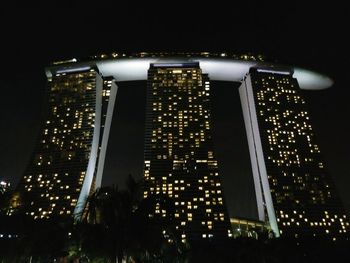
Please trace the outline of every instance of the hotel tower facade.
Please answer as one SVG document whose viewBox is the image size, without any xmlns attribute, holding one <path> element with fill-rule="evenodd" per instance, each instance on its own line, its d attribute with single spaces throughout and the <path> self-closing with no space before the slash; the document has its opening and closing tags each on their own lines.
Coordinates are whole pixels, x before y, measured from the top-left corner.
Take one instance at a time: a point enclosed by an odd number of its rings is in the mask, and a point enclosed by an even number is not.
<svg viewBox="0 0 350 263">
<path fill-rule="evenodd" d="M 325 163 L 316 140 L 306 102 L 298 83 L 297 79 L 293 77 L 293 71 L 286 69 L 274 70 L 266 68 L 251 68 L 249 73 L 245 76 L 239 89 L 246 128 L 257 201 L 258 214 L 261 221 L 268 222 L 277 235 L 293 237 L 304 237 L 329 236 L 334 239 L 347 233 L 349 226 L 345 211 L 332 181 L 325 167 Z"/>
<path fill-rule="evenodd" d="M 145 188 L 144 197 L 146 198 L 151 195 L 162 194 L 174 200 L 174 224 L 182 239 L 221 238 L 232 236 L 229 219 L 224 201 L 219 175 L 218 163 L 215 157 L 211 132 L 210 89 L 210 81 L 207 74 L 203 74 L 198 63 L 155 63 L 150 65 L 148 74 L 145 143 L 145 155 L 144 168 Z M 155 213 L 165 217 L 170 212 L 165 209 L 156 209 Z"/>
</svg>

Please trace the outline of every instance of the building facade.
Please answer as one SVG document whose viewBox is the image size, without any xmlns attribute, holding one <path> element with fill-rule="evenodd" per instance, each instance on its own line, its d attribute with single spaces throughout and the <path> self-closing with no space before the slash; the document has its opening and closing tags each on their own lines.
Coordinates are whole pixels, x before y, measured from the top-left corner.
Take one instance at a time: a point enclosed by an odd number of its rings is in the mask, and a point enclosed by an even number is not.
<svg viewBox="0 0 350 263">
<path fill-rule="evenodd" d="M 211 132 L 210 83 L 208 75 L 202 73 L 198 63 L 160 63 L 151 65 L 148 74 L 146 120 L 144 173 L 145 183 L 144 198 L 161 193 L 174 201 L 175 208 L 173 212 L 165 209 L 156 208 L 154 213 L 164 217 L 169 213 L 174 212 L 174 224 L 183 241 L 204 238 L 221 238 L 231 236 L 230 226 L 221 186 L 217 161 L 215 157 Z"/>
<path fill-rule="evenodd" d="M 325 163 L 316 140 L 306 102 L 301 91 L 297 79 L 293 78 L 293 73 L 290 69 L 252 68 L 243 81 L 239 89 L 241 98 L 249 146 L 257 200 L 259 219 L 263 221 L 268 221 L 276 235 L 296 237 L 329 237 L 334 239 L 346 233 L 349 227 L 349 223 L 334 184 L 325 167 Z"/>
<path fill-rule="evenodd" d="M 97 69 L 90 67 L 84 67 L 73 70 L 58 70 L 53 76 L 48 79 L 48 97 L 49 101 L 46 120 L 43 125 L 35 151 L 25 172 L 17 188 L 22 195 L 25 213 L 35 218 L 47 218 L 59 215 L 75 215 L 79 217 L 85 205 L 86 199 L 95 186 L 100 184 L 101 179 L 98 175 L 98 164 L 103 167 L 104 156 L 99 155 L 102 144 L 104 130 L 100 120 L 106 121 L 107 115 L 106 97 L 110 95 L 112 84 L 110 80 L 103 80 Z"/>
<path fill-rule="evenodd" d="M 197 53 L 142 53 L 132 55 L 116 53 L 97 56 L 81 61 L 75 59 L 57 62 L 46 68 L 49 101 L 46 118 L 31 160 L 17 188 L 23 198 L 26 213 L 36 219 L 60 215 L 81 216 L 88 196 L 101 183 L 109 134 L 118 87 L 117 82 L 141 80 L 147 81 L 147 97 L 144 174 L 146 181 L 144 197 L 161 194 L 175 200 L 174 223 L 183 239 L 229 236 L 229 218 L 226 211 L 211 134 L 210 107 L 210 81 L 228 81 L 242 83 L 239 89 L 249 146 L 257 202 L 258 220 L 269 224 L 275 235 L 298 237 L 307 236 L 327 236 L 333 238 L 348 233 L 349 223 L 319 150 L 305 101 L 300 89 L 311 90 L 325 89 L 332 85 L 332 80 L 325 76 L 305 69 L 295 68 L 276 70 L 277 66 L 264 62 L 261 56 L 201 52 Z M 163 215 L 162 209 L 158 209 L 158 214 Z"/>
</svg>

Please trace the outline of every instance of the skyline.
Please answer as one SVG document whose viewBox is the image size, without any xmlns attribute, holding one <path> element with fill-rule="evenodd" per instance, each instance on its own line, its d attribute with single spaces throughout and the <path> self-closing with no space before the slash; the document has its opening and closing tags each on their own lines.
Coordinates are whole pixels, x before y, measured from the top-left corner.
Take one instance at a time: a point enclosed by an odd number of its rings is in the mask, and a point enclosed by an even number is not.
<svg viewBox="0 0 350 263">
<path fill-rule="evenodd" d="M 23 210 L 34 218 L 49 218 L 59 215 L 71 215 L 80 218 L 90 192 L 101 186 L 101 176 L 107 177 L 108 171 L 105 167 L 105 156 L 121 155 L 125 159 L 123 148 L 131 146 L 126 142 L 116 145 L 107 144 L 111 126 L 117 126 L 112 120 L 118 85 L 128 81 L 124 88 L 131 89 L 128 84 L 135 80 L 147 80 L 146 103 L 140 103 L 146 108 L 142 131 L 139 137 L 144 137 L 144 167 L 143 174 L 145 200 L 156 194 L 164 195 L 174 200 L 174 208 L 169 210 L 156 205 L 154 212 L 162 218 L 174 214 L 174 224 L 181 234 L 182 240 L 233 236 L 225 226 L 229 223 L 225 204 L 238 204 L 242 207 L 251 205 L 258 211 L 258 217 L 244 215 L 244 218 L 256 218 L 263 222 L 268 222 L 275 236 L 283 235 L 296 237 L 317 236 L 328 236 L 334 240 L 347 231 L 348 222 L 341 202 L 325 167 L 302 91 L 330 86 L 332 82 L 312 72 L 301 74 L 298 68 L 284 68 L 258 60 L 254 63 L 247 61 L 248 57 L 222 54 L 190 53 L 180 60 L 175 55 L 149 54 L 139 53 L 131 57 L 112 54 L 116 58 L 110 59 L 105 54 L 91 61 L 56 62 L 45 70 L 48 78 L 48 105 L 46 119 L 41 129 L 40 138 L 17 190 L 24 196 Z M 232 193 L 239 193 L 246 188 L 238 183 L 239 173 L 232 171 L 220 177 L 216 152 L 221 147 L 214 147 L 213 123 L 212 107 L 210 79 L 219 83 L 223 81 L 232 82 L 231 89 L 235 90 L 235 82 L 242 80 L 239 90 L 240 102 L 245 125 L 245 137 L 248 141 L 251 166 L 244 179 L 248 179 L 253 174 L 255 191 L 251 191 L 250 203 L 240 196 L 232 199 Z M 226 152 L 223 160 L 242 166 L 242 158 Z M 231 98 L 213 104 L 225 104 L 224 116 L 230 113 Z M 119 182 L 122 176 L 114 168 L 112 177 Z M 137 139 L 129 135 L 121 139 L 131 142 Z M 222 191 L 221 178 L 225 178 L 225 192 Z M 128 101 L 129 109 L 133 109 L 134 99 Z M 237 131 L 228 135 L 237 141 Z M 237 218 L 237 214 L 230 210 L 230 217 Z M 124 125 L 117 125 L 118 129 L 126 130 Z M 240 146 L 239 156 L 246 145 Z M 112 149 L 106 154 L 107 146 Z M 132 162 L 136 156 L 129 156 Z M 238 144 L 234 143 L 233 148 L 237 148 Z"/>
<path fill-rule="evenodd" d="M 238 171 L 233 171 L 226 168 L 224 163 L 229 161 L 232 162 L 238 163 L 241 165 L 242 158 L 237 158 L 237 156 L 231 156 L 231 154 L 225 153 L 227 155 L 220 161 L 223 161 L 223 166 L 222 164 L 221 169 L 226 170 L 225 172 L 224 179 L 226 176 L 226 181 L 228 182 L 224 187 L 226 188 L 226 194 L 229 198 L 227 199 L 232 199 L 231 189 L 229 188 L 233 187 L 236 191 L 238 192 L 242 191 L 239 189 L 243 186 L 238 184 L 237 179 L 239 176 L 252 177 L 251 174 L 251 169 L 247 169 L 250 170 L 245 172 L 246 173 L 245 175 L 241 175 L 236 172 Z M 109 156 L 118 155 L 124 156 L 124 154 L 123 150 L 124 150 L 129 147 L 128 143 L 123 142 L 119 145 L 109 145 L 109 148 L 112 148 L 107 155 L 107 160 Z M 230 103 L 232 98 L 227 97 L 226 99 L 220 102 L 221 101 L 216 101 L 214 105 L 214 110 L 218 104 L 223 103 L 228 103 L 225 108 L 226 108 L 226 113 L 225 111 L 220 114 L 217 113 L 216 117 L 222 115 L 226 117 L 226 116 L 230 115 L 231 110 L 229 108 Z M 104 181 L 110 177 L 114 177 L 116 176 L 121 177 L 125 177 L 127 173 L 123 174 L 118 173 L 116 167 L 118 168 L 118 166 L 114 166 L 114 170 L 110 169 L 109 174 L 108 176 L 108 171 L 105 175 Z M 141 102 L 139 106 L 135 108 L 133 104 L 134 98 L 130 99 L 129 100 L 128 104 L 130 109 L 142 112 L 143 112 L 144 115 L 144 106 Z M 241 207 L 246 205 L 245 201 L 239 197 L 235 199 L 237 200 L 231 200 L 231 205 L 237 203 L 241 203 Z M 216 131 L 217 135 L 215 136 L 217 136 L 216 140 L 220 143 L 220 137 L 227 131 L 221 130 L 220 129 Z M 100 63 L 99 67 L 101 67 L 100 70 L 102 70 L 103 74 L 108 74 L 109 70 L 104 66 L 103 67 Z M 235 137 L 235 143 L 233 147 L 231 143 L 232 148 L 237 146 L 237 139 L 236 132 L 232 132 L 230 137 Z M 222 85 L 220 82 L 216 81 L 216 82 L 220 83 L 216 85 L 217 93 L 220 94 L 220 90 Z M 129 85 L 127 81 L 125 85 L 124 86 L 123 82 L 119 82 L 118 85 L 121 84 L 125 88 L 129 89 Z M 123 182 L 121 182 L 121 178 L 114 178 L 114 182 L 118 182 L 118 184 L 123 184 Z M 119 104 L 118 102 L 114 114 L 118 114 L 117 115 L 118 118 L 119 110 Z M 129 143 L 133 142 L 134 138 L 125 138 L 125 136 L 124 135 L 123 141 L 125 140 L 129 140 Z M 138 123 L 138 124 L 141 128 L 138 129 L 143 130 L 144 121 L 143 121 Z M 127 168 L 135 168 L 135 163 L 130 162 L 132 166 Z M 243 138 L 239 138 L 242 140 L 246 141 L 246 135 L 244 135 Z M 235 123 L 231 123 L 231 125 L 237 125 L 237 120 L 235 120 Z M 114 126 L 121 126 L 117 125 L 112 122 L 112 129 L 113 127 Z M 242 149 L 247 148 L 244 142 L 243 145 Z M 234 85 L 231 84 L 231 89 L 234 90 Z M 130 160 L 134 158 L 134 156 L 129 156 Z M 234 215 L 237 215 L 237 211 L 238 210 L 234 211 Z M 124 130 L 124 127 L 118 127 L 120 128 L 118 129 Z M 139 135 L 140 138 L 143 137 L 141 132 Z M 237 126 L 241 125 L 242 127 L 243 123 L 241 120 L 241 123 Z M 231 130 L 237 130 L 237 127 L 233 127 L 235 128 Z M 86 67 L 82 67 L 82 69 L 86 70 Z M 238 106 L 242 103 L 238 102 L 237 104 Z M 123 126 L 123 122 L 118 124 L 122 125 Z M 110 65 L 108 61 L 106 65 Z M 238 110 L 238 112 L 242 112 L 242 110 Z M 221 150 L 219 146 L 219 151 L 222 151 Z M 141 152 L 139 146 L 139 152 Z M 238 212 L 239 213 L 241 209 L 239 209 Z M 247 218 L 247 215 L 243 216 Z M 107 67 L 112 67 L 111 65 Z M 51 71 L 55 69 L 50 69 Z M 215 113 L 214 115 L 214 119 L 215 119 Z M 215 76 L 213 75 L 214 76 L 214 80 L 215 80 Z M 240 152 L 237 154 L 240 155 Z M 215 126 L 214 124 L 214 128 L 215 130 Z M 112 133 L 112 137 L 113 139 L 113 135 Z M 245 161 L 247 161 L 248 157 Z M 228 192 L 227 190 L 228 188 L 229 190 Z M 231 209 L 231 213 L 232 215 L 232 211 Z M 232 95 L 234 92 L 233 90 Z M 252 195 L 251 198 L 253 199 Z M 245 133 L 244 130 L 243 133 Z M 229 150 L 232 151 L 232 149 Z M 122 99 L 123 101 L 123 96 Z"/>
<path fill-rule="evenodd" d="M 189 41 L 188 46 L 192 49 L 199 46 L 201 50 L 240 50 L 244 49 L 259 53 L 266 53 L 286 64 L 301 65 L 329 75 L 335 81 L 335 85 L 328 90 L 311 92 L 305 92 L 308 100 L 311 114 L 319 140 L 320 147 L 341 195 L 349 210 L 350 198 L 346 188 L 349 184 L 347 165 L 350 160 L 348 152 L 349 142 L 345 139 L 350 132 L 349 124 L 345 123 L 349 112 L 348 96 L 349 92 L 346 86 L 346 68 L 342 67 L 340 61 L 346 46 L 345 42 L 341 41 L 334 27 L 341 28 L 343 16 L 339 16 L 336 20 L 329 24 L 322 20 L 322 13 L 312 13 L 313 20 L 306 25 L 307 11 L 303 11 L 297 20 L 292 19 L 298 11 L 292 10 L 277 28 L 273 28 L 265 32 L 262 25 L 254 29 L 248 26 L 256 35 L 240 42 L 249 33 L 243 33 L 244 37 L 234 38 L 230 32 L 235 32 L 242 24 L 231 25 L 225 24 L 219 29 L 219 21 L 212 25 L 204 20 L 202 28 L 197 29 L 196 34 L 200 35 L 198 39 Z M 13 25 L 11 31 L 5 28 L 4 33 L 8 40 L 5 44 L 6 52 L 4 60 L 7 66 L 4 70 L 5 79 L 3 86 L 5 100 L 1 107 L 1 121 L 8 124 L 12 130 L 2 130 L 2 138 L 9 138 L 1 143 L 4 154 L 1 159 L 0 167 L 5 175 L 1 174 L 4 178 L 19 177 L 27 163 L 35 142 L 42 116 L 41 110 L 45 109 L 44 96 L 45 85 L 44 68 L 50 61 L 56 58 L 67 58 L 83 54 L 92 55 L 103 50 L 107 52 L 112 50 L 125 49 L 137 49 L 138 41 L 136 36 L 128 32 L 140 26 L 140 37 L 146 40 L 141 44 L 144 50 L 156 49 L 160 50 L 183 49 L 187 45 L 182 40 L 188 39 L 192 32 L 188 31 L 181 33 L 177 42 L 172 42 L 172 31 L 167 32 L 162 40 L 149 40 L 158 33 L 155 26 L 156 19 L 152 18 L 144 25 L 139 25 L 147 16 L 143 15 L 139 18 L 134 14 L 136 20 L 119 34 L 114 36 L 104 43 L 102 48 L 95 39 L 86 46 L 82 45 L 88 38 L 81 33 L 74 34 L 74 30 L 68 28 L 67 32 L 71 39 L 70 43 L 60 40 L 56 43 L 53 36 L 43 34 L 41 25 L 45 22 L 54 27 L 59 24 L 52 19 L 48 19 L 48 15 L 35 12 L 41 18 L 33 21 L 28 20 L 29 14 L 23 11 L 18 11 L 22 16 L 21 21 L 29 21 L 20 27 Z M 29 44 L 23 47 L 18 44 L 23 36 Z M 23 61 L 21 67 L 27 70 L 13 70 L 18 65 L 18 61 Z M 145 28 L 150 28 L 150 38 L 146 38 Z M 91 22 L 83 20 L 92 26 L 93 30 L 99 28 Z M 113 27 L 109 26 L 101 31 L 107 32 Z M 251 25 L 258 21 L 260 17 L 256 16 Z M 31 29 L 32 35 L 26 33 L 26 29 Z M 270 40 L 276 32 L 277 39 Z M 15 28 L 20 34 L 13 35 Z M 12 19 L 9 15 L 5 15 L 5 19 Z M 241 14 L 233 20 L 237 22 Z M 272 21 L 267 19 L 265 25 Z M 300 31 L 295 33 L 295 27 Z M 11 180 L 13 186 L 16 180 Z M 13 145 L 14 140 L 19 144 Z M 72 21 L 78 21 L 68 17 Z M 175 25 L 174 21 L 169 25 Z M 214 39 L 220 39 L 219 43 Z M 287 39 L 292 43 L 286 43 Z M 14 101 L 19 102 L 15 106 Z"/>
</svg>

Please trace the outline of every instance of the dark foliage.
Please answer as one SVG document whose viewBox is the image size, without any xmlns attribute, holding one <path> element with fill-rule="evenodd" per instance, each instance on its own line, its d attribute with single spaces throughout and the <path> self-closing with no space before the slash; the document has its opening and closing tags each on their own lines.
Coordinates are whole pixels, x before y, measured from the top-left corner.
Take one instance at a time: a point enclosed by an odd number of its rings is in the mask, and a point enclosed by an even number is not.
<svg viewBox="0 0 350 263">
<path fill-rule="evenodd" d="M 339 240 L 335 242 L 317 239 L 307 240 L 279 238 L 275 239 L 269 238 L 267 234 L 261 234 L 258 240 L 244 237 L 222 241 L 194 241 L 190 243 L 181 243 L 173 223 L 174 200 L 162 195 L 158 195 L 141 199 L 142 184 L 129 177 L 126 190 L 119 190 L 116 186 L 97 189 L 88 199 L 86 209 L 78 222 L 74 222 L 71 218 L 60 217 L 47 220 L 34 220 L 30 217 L 25 216 L 19 211 L 10 217 L 3 212 L 0 217 L 0 262 L 40 262 L 104 262 L 148 262 L 172 262 L 177 263 L 184 262 L 223 262 L 252 263 L 325 262 L 350 262 L 350 242 L 346 240 Z M 167 217 L 162 217 L 154 214 L 156 205 L 167 211 Z M 8 211 L 7 205 L 10 198 L 6 197 L 2 203 L 1 211 Z"/>
</svg>

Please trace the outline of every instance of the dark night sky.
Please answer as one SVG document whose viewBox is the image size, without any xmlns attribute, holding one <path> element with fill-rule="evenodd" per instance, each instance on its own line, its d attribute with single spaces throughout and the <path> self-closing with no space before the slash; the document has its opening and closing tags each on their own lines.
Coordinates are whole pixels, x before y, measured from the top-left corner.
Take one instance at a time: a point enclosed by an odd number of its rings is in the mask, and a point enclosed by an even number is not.
<svg viewBox="0 0 350 263">
<path fill-rule="evenodd" d="M 261 53 L 281 63 L 309 68 L 326 74 L 334 79 L 335 84 L 331 89 L 313 92 L 305 92 L 320 146 L 331 174 L 346 205 L 350 210 L 350 174 L 347 166 L 350 162 L 349 141 L 350 128 L 349 117 L 350 111 L 348 77 L 349 45 L 347 38 L 349 9 L 337 3 L 331 3 L 306 6 L 295 1 L 284 3 L 280 7 L 258 4 L 227 6 L 223 3 L 200 4 L 196 6 L 184 5 L 157 7 L 153 5 L 140 6 L 135 3 L 106 5 L 100 1 L 82 8 L 75 4 L 63 7 L 63 3 L 54 1 L 49 5 L 27 8 L 14 5 L 0 9 L 1 69 L 0 137 L 0 177 L 9 180 L 15 185 L 24 170 L 34 146 L 45 111 L 45 80 L 44 67 L 52 60 L 90 55 L 101 52 L 120 51 L 221 51 Z M 226 188 L 232 185 L 228 199 L 233 200 L 238 196 L 243 196 L 248 204 L 251 199 L 247 186 L 248 182 L 233 176 L 232 171 L 241 176 L 248 172 L 246 151 L 240 156 L 238 149 L 246 144 L 242 128 L 241 116 L 237 113 L 240 108 L 237 94 L 225 84 L 213 83 L 213 101 L 228 101 L 214 106 L 213 113 L 217 118 L 215 122 L 215 142 Z M 110 175 L 103 180 L 105 184 L 113 183 L 116 174 L 124 175 L 130 173 L 139 177 L 142 163 L 142 132 L 144 89 L 142 83 L 134 83 L 131 88 L 139 90 L 136 96 L 130 89 L 120 89 L 112 132 L 110 149 L 112 153 L 106 163 Z M 254 214 L 250 205 L 236 204 L 229 208 L 237 214 L 250 216 Z M 234 167 L 227 155 L 240 158 L 242 165 Z M 132 111 L 129 102 L 132 97 L 134 106 Z M 236 139 L 231 138 L 231 133 L 237 133 Z"/>
</svg>

